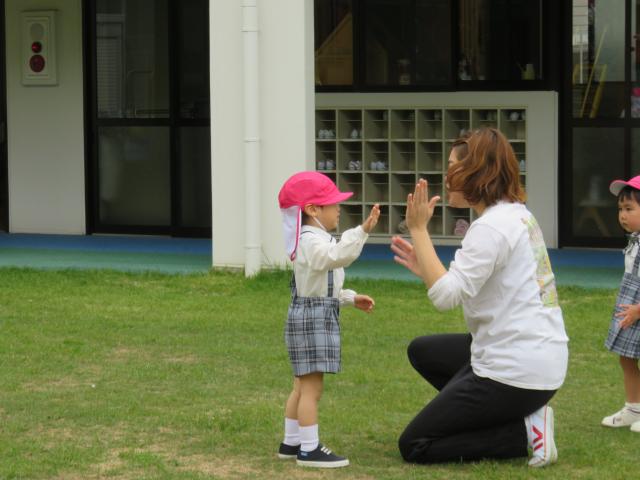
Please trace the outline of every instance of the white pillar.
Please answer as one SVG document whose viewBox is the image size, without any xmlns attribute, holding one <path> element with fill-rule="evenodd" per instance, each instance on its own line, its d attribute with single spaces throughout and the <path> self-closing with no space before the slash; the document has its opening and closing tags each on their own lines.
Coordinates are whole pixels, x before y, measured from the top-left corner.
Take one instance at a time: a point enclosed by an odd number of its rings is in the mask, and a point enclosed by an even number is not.
<svg viewBox="0 0 640 480">
<path fill-rule="evenodd" d="M 210 4 L 212 196 L 213 267 L 243 268 L 250 276 L 262 266 L 284 265 L 287 261 L 282 234 L 281 217 L 277 203 L 277 194 L 283 182 L 295 172 L 313 167 L 314 145 L 314 93 L 313 0 L 211 0 Z M 247 60 L 253 54 L 248 52 L 249 45 L 257 45 L 257 61 L 252 63 Z M 244 10 L 256 12 L 256 7 L 260 15 L 246 14 Z M 253 38 L 247 44 L 242 37 Z"/>
<path fill-rule="evenodd" d="M 260 186 L 260 162 L 259 89 L 258 12 L 256 0 L 244 0 L 242 8 L 243 12 L 243 38 L 244 54 L 243 58 L 244 70 L 244 148 L 246 212 L 245 217 L 245 276 L 249 277 L 259 273 L 262 261 L 261 249 Z"/>
</svg>

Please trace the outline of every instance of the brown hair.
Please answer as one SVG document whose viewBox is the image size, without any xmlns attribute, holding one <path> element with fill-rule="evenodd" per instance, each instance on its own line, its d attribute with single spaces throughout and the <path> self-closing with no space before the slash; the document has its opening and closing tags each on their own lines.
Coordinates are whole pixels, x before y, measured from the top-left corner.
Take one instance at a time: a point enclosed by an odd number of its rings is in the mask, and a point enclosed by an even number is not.
<svg viewBox="0 0 640 480">
<path fill-rule="evenodd" d="M 449 190 L 462 192 L 466 201 L 473 205 L 483 202 L 486 207 L 492 205 L 501 200 L 513 202 L 524 202 L 526 197 L 520 181 L 519 172 L 519 166 L 513 149 L 507 139 L 498 129 L 484 127 L 465 134 L 453 142 L 452 149 L 455 153 L 458 161 L 449 167 L 447 174 L 447 181 Z"/>
</svg>

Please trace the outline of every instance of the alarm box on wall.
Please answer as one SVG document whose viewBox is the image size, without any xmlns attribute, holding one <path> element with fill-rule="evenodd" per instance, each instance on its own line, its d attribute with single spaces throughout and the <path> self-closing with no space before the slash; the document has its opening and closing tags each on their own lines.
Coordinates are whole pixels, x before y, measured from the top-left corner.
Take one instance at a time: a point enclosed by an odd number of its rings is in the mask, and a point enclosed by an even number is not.
<svg viewBox="0 0 640 480">
<path fill-rule="evenodd" d="M 22 74 L 22 85 L 57 85 L 56 49 L 55 42 L 55 26 L 56 12 L 52 10 L 46 11 L 28 11 L 22 12 L 22 45 L 21 52 Z"/>
</svg>

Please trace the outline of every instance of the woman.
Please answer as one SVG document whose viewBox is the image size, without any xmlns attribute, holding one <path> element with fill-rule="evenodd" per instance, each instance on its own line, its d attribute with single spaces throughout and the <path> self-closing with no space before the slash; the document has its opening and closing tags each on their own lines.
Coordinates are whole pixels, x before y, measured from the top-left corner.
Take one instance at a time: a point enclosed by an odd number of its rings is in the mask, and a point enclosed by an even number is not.
<svg viewBox="0 0 640 480">
<path fill-rule="evenodd" d="M 399 440 L 401 455 L 408 462 L 427 463 L 527 456 L 531 447 L 530 467 L 542 467 L 556 461 L 553 410 L 547 404 L 564 381 L 568 360 L 567 338 L 555 288 L 555 282 L 541 231 L 534 217 L 523 204 L 524 193 L 520 184 L 518 163 L 507 139 L 496 129 L 483 127 L 454 142 L 450 156 L 447 183 L 450 207 L 472 208 L 478 217 L 471 225 L 448 271 L 438 259 L 427 226 L 439 197 L 428 198 L 428 183 L 422 179 L 407 200 L 406 220 L 414 245 L 399 237 L 391 239 L 395 260 L 423 279 L 430 299 L 439 310 L 451 309 L 461 304 L 470 334 L 452 334 L 418 337 L 409 345 L 408 354 L 412 366 L 440 392 L 408 425 Z"/>
</svg>

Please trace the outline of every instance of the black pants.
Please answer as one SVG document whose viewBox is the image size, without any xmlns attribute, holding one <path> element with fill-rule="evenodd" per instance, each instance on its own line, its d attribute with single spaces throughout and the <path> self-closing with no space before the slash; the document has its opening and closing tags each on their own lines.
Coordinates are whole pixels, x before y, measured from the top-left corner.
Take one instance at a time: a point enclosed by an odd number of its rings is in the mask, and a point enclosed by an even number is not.
<svg viewBox="0 0 640 480">
<path fill-rule="evenodd" d="M 420 337 L 413 340 L 408 349 L 409 360 L 416 370 L 439 391 L 435 398 L 423 408 L 406 428 L 399 440 L 399 448 L 404 459 L 409 462 L 430 463 L 476 460 L 486 458 L 501 459 L 527 456 L 527 436 L 524 418 L 547 403 L 556 392 L 547 390 L 532 390 L 517 388 L 475 375 L 470 365 L 471 334 L 445 334 Z"/>
</svg>

